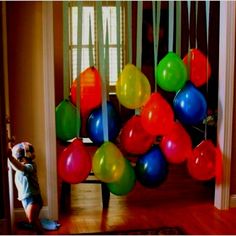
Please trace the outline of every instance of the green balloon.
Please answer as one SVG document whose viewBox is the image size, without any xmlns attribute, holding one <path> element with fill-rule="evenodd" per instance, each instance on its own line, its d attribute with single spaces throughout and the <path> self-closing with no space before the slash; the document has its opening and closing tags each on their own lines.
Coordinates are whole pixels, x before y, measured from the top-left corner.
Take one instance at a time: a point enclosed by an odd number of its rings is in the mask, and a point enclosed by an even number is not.
<svg viewBox="0 0 236 236">
<path fill-rule="evenodd" d="M 172 52 L 169 52 L 159 63 L 155 69 L 155 78 L 157 85 L 158 85 L 164 90 L 170 92 L 176 92 L 182 88 L 183 88 L 188 78 L 186 65 L 184 63 L 178 55 Z"/>
<path fill-rule="evenodd" d="M 128 194 L 133 188 L 135 185 L 136 181 L 136 177 L 134 169 L 128 160 L 126 159 L 124 171 L 119 180 L 116 181 L 111 183 L 107 183 L 107 186 L 111 193 L 120 196 Z"/>
<path fill-rule="evenodd" d="M 66 141 L 76 137 L 80 130 L 81 124 L 80 116 L 78 110 L 77 112 L 77 108 L 67 99 L 64 99 L 56 108 L 56 134 L 58 138 L 64 141 Z"/>
</svg>

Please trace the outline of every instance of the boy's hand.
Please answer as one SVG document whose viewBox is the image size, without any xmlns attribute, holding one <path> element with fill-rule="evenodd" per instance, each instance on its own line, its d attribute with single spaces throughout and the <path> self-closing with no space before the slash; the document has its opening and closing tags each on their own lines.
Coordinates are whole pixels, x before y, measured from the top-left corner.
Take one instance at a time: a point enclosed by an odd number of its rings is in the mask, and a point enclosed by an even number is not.
<svg viewBox="0 0 236 236">
<path fill-rule="evenodd" d="M 12 157 L 12 149 L 10 148 L 8 148 L 7 153 L 7 157 L 9 157 L 7 158 Z"/>
</svg>

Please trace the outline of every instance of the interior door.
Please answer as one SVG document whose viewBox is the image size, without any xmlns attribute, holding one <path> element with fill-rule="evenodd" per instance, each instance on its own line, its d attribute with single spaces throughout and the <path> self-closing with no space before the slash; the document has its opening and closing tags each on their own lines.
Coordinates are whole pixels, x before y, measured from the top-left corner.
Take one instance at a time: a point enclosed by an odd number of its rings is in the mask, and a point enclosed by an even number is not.
<svg viewBox="0 0 236 236">
<path fill-rule="evenodd" d="M 3 2 L 0 2 L 0 95 L 1 93 L 0 100 L 0 134 L 1 132 L 0 141 L 0 194 L 1 198 L 0 203 L 0 234 L 11 234 L 11 219 L 10 208 L 9 195 L 8 174 L 8 165 L 6 155 L 8 138 L 7 135 L 7 127 L 6 122 L 7 124 L 6 114 L 5 85 L 5 81 L 6 81 L 5 77 L 4 68 L 4 53 L 3 20 Z"/>
</svg>

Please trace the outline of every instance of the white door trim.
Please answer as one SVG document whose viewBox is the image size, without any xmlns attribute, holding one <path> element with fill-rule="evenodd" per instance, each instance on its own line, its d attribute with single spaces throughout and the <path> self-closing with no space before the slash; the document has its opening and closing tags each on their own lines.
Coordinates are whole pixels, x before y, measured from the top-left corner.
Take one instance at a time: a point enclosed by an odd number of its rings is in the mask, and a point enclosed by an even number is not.
<svg viewBox="0 0 236 236">
<path fill-rule="evenodd" d="M 235 6 L 236 6 L 234 1 L 220 1 L 220 27 L 219 36 L 220 34 L 219 43 L 219 73 L 218 106 L 218 119 L 217 130 L 218 144 L 222 153 L 223 160 L 222 163 L 222 171 L 221 180 L 216 180 L 215 191 L 215 199 L 214 204 L 216 208 L 221 209 L 228 209 L 230 206 L 230 174 L 231 162 L 232 142 L 233 120 L 233 111 L 234 91 L 234 87 L 235 47 Z"/>
<path fill-rule="evenodd" d="M 217 209 L 228 209 L 230 202 L 230 174 L 231 158 L 232 136 L 233 103 L 234 73 L 235 29 L 235 1 L 220 1 L 220 28 L 219 51 L 219 81 L 218 104 L 218 122 L 217 127 L 218 143 L 223 155 L 222 178 L 221 184 L 215 184 L 215 197 L 214 204 Z M 45 125 L 46 133 L 45 137 L 46 151 L 47 179 L 48 212 L 48 217 L 56 219 L 58 218 L 58 211 L 57 198 L 58 200 L 57 189 L 56 150 L 55 121 L 54 72 L 53 55 L 53 9 L 52 2 L 43 2 L 43 49 L 44 53 L 43 57 L 44 63 L 44 79 L 43 77 L 45 93 Z"/>
<path fill-rule="evenodd" d="M 44 94 L 44 105 L 45 127 L 45 143 L 46 161 L 47 183 L 47 195 L 48 207 L 47 205 L 48 213 L 48 218 L 56 220 L 58 219 L 58 202 L 57 179 L 57 167 L 56 144 L 55 119 L 55 111 L 54 72 L 54 53 L 53 30 L 53 1 L 42 1 L 42 19 L 43 41 L 43 72 Z"/>
</svg>

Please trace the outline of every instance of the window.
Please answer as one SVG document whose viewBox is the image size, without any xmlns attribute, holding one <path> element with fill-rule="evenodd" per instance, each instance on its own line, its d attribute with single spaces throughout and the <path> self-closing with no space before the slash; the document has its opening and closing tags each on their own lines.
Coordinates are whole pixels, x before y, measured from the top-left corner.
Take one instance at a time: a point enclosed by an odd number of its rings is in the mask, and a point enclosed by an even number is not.
<svg viewBox="0 0 236 236">
<path fill-rule="evenodd" d="M 108 46 L 109 50 L 109 79 L 110 91 L 114 91 L 115 84 L 118 77 L 118 70 L 117 61 L 119 58 L 120 64 L 119 72 L 124 66 L 127 57 L 125 54 L 126 43 L 124 39 L 125 39 L 125 25 L 126 3 L 121 3 L 120 12 L 120 26 L 117 25 L 117 11 L 115 3 L 111 2 L 104 2 L 102 5 L 104 42 L 106 37 L 106 21 L 108 24 L 108 30 L 109 42 Z M 98 48 L 98 33 L 96 25 L 97 21 L 96 2 L 83 2 L 82 11 L 82 27 L 81 64 L 81 72 L 89 66 L 89 18 L 91 17 L 92 45 L 94 64 L 96 68 L 99 68 L 99 57 L 97 52 Z M 77 58 L 78 16 L 78 7 L 75 3 L 71 2 L 69 6 L 68 18 L 69 24 L 69 51 L 70 81 L 73 81 L 77 76 Z M 117 40 L 117 27 L 120 27 L 120 40 Z M 117 54 L 120 47 L 120 55 Z"/>
</svg>

